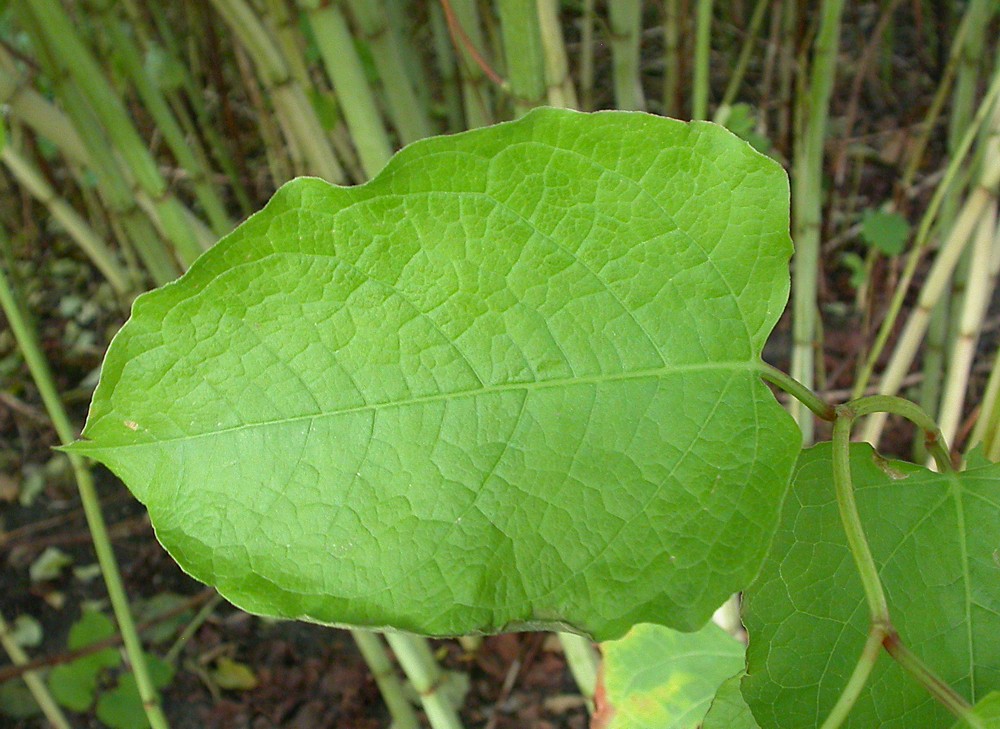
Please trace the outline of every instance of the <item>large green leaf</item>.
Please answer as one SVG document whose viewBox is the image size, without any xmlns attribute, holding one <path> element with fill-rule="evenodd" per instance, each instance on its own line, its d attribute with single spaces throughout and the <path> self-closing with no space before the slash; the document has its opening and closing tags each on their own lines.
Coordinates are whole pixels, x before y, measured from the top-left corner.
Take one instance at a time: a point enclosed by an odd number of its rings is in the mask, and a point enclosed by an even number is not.
<svg viewBox="0 0 1000 729">
<path fill-rule="evenodd" d="M 705 718 L 721 685 L 728 679 L 741 671 L 744 665 L 744 645 L 710 621 L 699 632 L 683 633 L 656 625 L 644 624 L 633 627 L 622 639 L 601 644 L 604 657 L 604 704 L 601 711 L 605 721 L 599 725 L 611 729 L 697 729 Z"/>
<path fill-rule="evenodd" d="M 972 701 L 1000 687 L 1000 572 L 996 551 L 1000 542 L 1000 464 L 991 464 L 944 476 L 913 465 L 882 460 L 869 446 L 857 444 L 851 448 L 851 465 L 859 512 L 887 593 L 891 615 L 904 643 L 939 676 Z M 859 658 L 868 630 L 868 614 L 862 587 L 844 537 L 831 480 L 831 449 L 827 443 L 802 453 L 772 550 L 756 584 L 746 593 L 746 622 L 749 632 L 748 675 L 743 684 L 744 695 L 762 727 L 818 727 L 835 703 Z M 950 726 L 949 714 L 887 655 L 883 653 L 846 726 L 896 728 Z"/>
<path fill-rule="evenodd" d="M 771 538 L 800 441 L 794 426 L 759 379 L 759 353 L 788 297 L 787 181 L 780 168 L 720 127 L 623 112 L 589 115 L 550 109 L 492 128 L 417 143 L 398 153 L 376 180 L 351 189 L 303 178 L 284 186 L 264 209 L 202 257 L 180 281 L 142 297 L 109 351 L 81 443 L 73 449 L 108 464 L 147 506 L 161 541 L 185 569 L 249 611 L 336 624 L 387 626 L 435 635 L 563 626 L 604 639 L 618 637 L 637 621 L 661 622 L 684 630 L 700 627 L 719 603 L 755 576 Z"/>
</svg>

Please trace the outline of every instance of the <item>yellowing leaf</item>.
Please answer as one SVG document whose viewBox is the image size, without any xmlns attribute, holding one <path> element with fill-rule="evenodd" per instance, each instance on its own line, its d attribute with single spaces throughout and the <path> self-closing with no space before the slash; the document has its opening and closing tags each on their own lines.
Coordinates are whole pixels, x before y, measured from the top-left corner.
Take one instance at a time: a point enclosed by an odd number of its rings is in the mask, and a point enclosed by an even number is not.
<svg viewBox="0 0 1000 729">
<path fill-rule="evenodd" d="M 742 670 L 744 663 L 744 646 L 711 622 L 695 633 L 683 633 L 654 625 L 637 625 L 622 639 L 604 643 L 602 647 L 604 655 L 605 712 L 610 718 L 607 729 L 697 729 L 705 717 L 720 686 L 729 678 Z"/>
<path fill-rule="evenodd" d="M 212 678 L 221 689 L 245 691 L 254 689 L 259 684 L 256 676 L 250 667 L 243 663 L 237 662 L 223 656 L 218 659 L 216 666 L 211 672 Z"/>
</svg>

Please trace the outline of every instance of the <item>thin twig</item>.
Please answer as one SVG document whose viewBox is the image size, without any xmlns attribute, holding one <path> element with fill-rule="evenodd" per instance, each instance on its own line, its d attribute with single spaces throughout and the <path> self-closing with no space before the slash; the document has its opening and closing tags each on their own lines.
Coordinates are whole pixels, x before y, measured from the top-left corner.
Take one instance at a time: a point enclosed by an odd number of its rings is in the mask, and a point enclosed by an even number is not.
<svg viewBox="0 0 1000 729">
<path fill-rule="evenodd" d="M 506 88 L 508 84 L 489 64 L 486 60 L 478 51 L 465 32 L 454 13 L 449 0 L 440 0 L 450 35 L 457 50 L 465 50 L 488 78 L 501 88 Z"/>
<path fill-rule="evenodd" d="M 85 516 L 81 506 L 72 511 L 35 522 L 30 523 L 0 534 L 0 549 L 6 548 L 9 544 L 17 542 L 23 539 L 28 535 L 38 531 L 43 531 L 60 526 L 66 523 Z M 123 492 L 107 498 L 102 498 L 102 505 L 106 506 L 133 498 L 130 492 Z"/>
<path fill-rule="evenodd" d="M 36 408 L 20 400 L 11 394 L 7 393 L 0 393 L 0 403 L 2 403 L 11 409 L 22 414 L 38 423 L 48 426 L 50 422 L 46 415 Z"/>
</svg>

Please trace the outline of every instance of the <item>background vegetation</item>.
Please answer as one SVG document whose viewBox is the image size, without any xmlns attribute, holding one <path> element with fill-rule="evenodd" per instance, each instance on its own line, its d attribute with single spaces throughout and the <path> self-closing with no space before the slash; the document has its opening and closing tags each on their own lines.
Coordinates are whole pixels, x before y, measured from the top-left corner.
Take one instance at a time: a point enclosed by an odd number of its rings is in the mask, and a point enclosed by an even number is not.
<svg viewBox="0 0 1000 729">
<path fill-rule="evenodd" d="M 137 293 L 171 280 L 290 177 L 305 174 L 354 185 L 376 174 L 396 148 L 417 139 L 515 118 L 537 105 L 633 109 L 724 124 L 790 170 L 793 194 L 793 303 L 768 351 L 769 359 L 835 401 L 867 391 L 906 392 L 934 415 L 959 453 L 981 442 L 987 457 L 1000 461 L 1000 410 L 997 191 L 1000 175 L 1000 53 L 997 4 L 993 0 L 853 2 L 638 0 L 220 0 L 159 3 L 136 0 L 16 0 L 0 5 L 0 101 L 4 134 L 0 147 L 0 297 L 7 325 L 0 329 L 0 547 L 5 561 L 0 608 L 12 629 L 0 628 L 12 664 L 26 664 L 25 650 L 45 656 L 33 671 L 4 666 L 0 678 L 26 678 L 0 684 L 0 711 L 31 716 L 42 708 L 52 724 L 134 726 L 143 716 L 139 697 L 163 689 L 167 716 L 176 726 L 384 725 L 386 710 L 349 641 L 327 630 L 267 624 L 232 611 L 178 573 L 158 550 L 141 515 L 105 473 L 96 489 L 86 466 L 48 449 L 76 436 L 105 349 Z M 427 714 L 453 715 L 451 694 L 467 692 L 461 715 L 469 724 L 495 726 L 584 726 L 587 704 L 561 670 L 566 658 L 585 697 L 593 692 L 596 653 L 582 640 L 507 635 L 479 644 L 392 643 L 392 650 L 424 697 Z M 357 644 L 399 726 L 417 721 L 382 640 L 357 633 Z M 889 452 L 925 459 L 904 424 L 871 418 L 863 435 Z M 138 675 L 121 672 L 117 641 L 124 640 Z M 795 409 L 807 441 L 818 427 L 808 410 Z M 93 580 L 91 534 L 108 588 Z M 144 659 L 131 607 L 151 658 Z M 434 657 L 451 671 L 441 680 Z M 109 594 L 118 627 L 107 618 Z"/>
</svg>

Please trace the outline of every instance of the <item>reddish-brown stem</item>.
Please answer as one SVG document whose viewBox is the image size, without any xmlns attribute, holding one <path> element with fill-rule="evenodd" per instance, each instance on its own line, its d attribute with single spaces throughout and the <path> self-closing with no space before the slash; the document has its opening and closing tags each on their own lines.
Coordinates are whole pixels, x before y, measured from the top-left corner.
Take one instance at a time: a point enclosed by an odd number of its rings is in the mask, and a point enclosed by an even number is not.
<svg viewBox="0 0 1000 729">
<path fill-rule="evenodd" d="M 960 717 L 966 715 L 972 708 L 968 701 L 929 669 L 918 656 L 910 651 L 901 640 L 897 632 L 893 629 L 888 632 L 883 639 L 882 643 L 887 652 L 916 680 L 937 700 L 956 716 Z"/>
<path fill-rule="evenodd" d="M 457 50 L 465 50 L 488 78 L 498 86 L 503 87 L 507 85 L 503 78 L 494 70 L 478 51 L 465 32 L 454 12 L 449 0 L 439 0 L 441 4 L 452 41 Z"/>
</svg>

